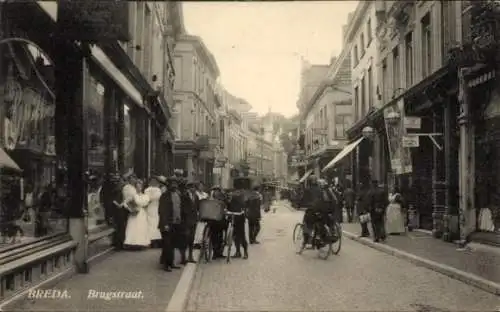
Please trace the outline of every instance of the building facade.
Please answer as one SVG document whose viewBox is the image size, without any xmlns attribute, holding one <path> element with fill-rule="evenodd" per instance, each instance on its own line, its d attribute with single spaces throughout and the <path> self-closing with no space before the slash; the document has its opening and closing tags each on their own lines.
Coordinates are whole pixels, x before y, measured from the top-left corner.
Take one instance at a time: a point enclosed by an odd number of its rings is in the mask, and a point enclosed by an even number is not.
<svg viewBox="0 0 500 312">
<path fill-rule="evenodd" d="M 132 171 L 141 178 L 147 179 L 156 165 L 151 150 L 152 140 L 167 149 L 169 144 L 168 123 L 168 99 L 156 92 L 147 58 L 151 61 L 152 43 L 136 43 L 145 54 L 136 57 L 136 63 L 126 52 L 128 45 L 121 44 L 115 36 L 103 44 L 100 37 L 85 40 L 97 40 L 95 45 L 75 45 L 69 26 L 64 24 L 67 12 L 55 2 L 0 3 L 0 82 L 3 86 L 1 99 L 2 123 L 2 175 L 2 199 L 10 198 L 9 205 L 2 205 L 1 216 L 2 235 L 6 233 L 5 228 L 18 217 L 19 203 L 26 205 L 29 215 L 20 227 L 25 231 L 22 237 L 2 236 L 0 243 L 1 279 L 0 303 L 2 307 L 15 295 L 22 294 L 24 290 L 64 272 L 74 265 L 79 272 L 87 272 L 89 259 L 102 251 L 102 245 L 111 248 L 109 239 L 114 230 L 108 225 L 113 217 L 109 193 L 112 174 Z M 143 5 L 144 11 L 134 11 L 127 5 L 119 6 L 121 22 L 128 21 L 133 12 L 136 20 L 153 22 L 156 15 L 146 18 L 148 9 L 154 13 L 155 7 L 149 3 Z M 129 42 L 137 41 L 137 29 L 131 21 L 123 30 Z M 172 29 L 181 29 L 182 17 L 176 16 Z M 136 135 L 140 131 L 149 135 L 138 140 Z M 139 33 L 142 38 L 152 36 L 154 27 L 147 34 Z M 166 173 L 160 165 L 157 173 Z M 58 35 L 51 37 L 47 35 L 58 31 Z M 149 131 L 154 126 L 157 132 Z"/>
<path fill-rule="evenodd" d="M 186 34 L 182 34 L 178 39 L 174 52 L 174 64 L 178 79 L 176 79 L 174 96 L 175 106 L 173 117 L 173 127 L 176 137 L 176 143 L 174 151 L 175 167 L 184 171 L 189 179 L 201 181 L 208 185 L 213 184 L 213 168 L 216 155 L 220 153 L 218 110 L 222 107 L 222 102 L 216 92 L 217 88 L 217 80 L 220 73 L 215 59 L 199 37 Z"/>
<path fill-rule="evenodd" d="M 305 139 L 306 148 L 305 153 L 308 163 L 312 163 L 312 167 L 309 172 L 313 173 L 317 176 L 323 176 L 331 179 L 335 176 L 342 179 L 349 174 L 350 166 L 343 161 L 338 163 L 329 170 L 323 170 L 342 149 L 347 143 L 346 131 L 352 123 L 353 119 L 353 110 L 351 98 L 351 72 L 349 48 L 343 50 L 338 58 L 332 58 L 328 71 L 308 102 L 303 108 Z"/>
</svg>

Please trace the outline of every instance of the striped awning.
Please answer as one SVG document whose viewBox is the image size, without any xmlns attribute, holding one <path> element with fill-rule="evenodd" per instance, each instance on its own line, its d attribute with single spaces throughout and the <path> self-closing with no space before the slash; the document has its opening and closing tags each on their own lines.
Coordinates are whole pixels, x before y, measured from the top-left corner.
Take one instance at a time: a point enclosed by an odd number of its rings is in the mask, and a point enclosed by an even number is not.
<svg viewBox="0 0 500 312">
<path fill-rule="evenodd" d="M 468 87 L 470 88 L 475 87 L 479 85 L 489 81 L 494 78 L 495 78 L 496 74 L 496 72 L 497 71 L 494 70 L 490 71 L 480 75 L 477 77 L 473 79 L 468 82 Z"/>
</svg>

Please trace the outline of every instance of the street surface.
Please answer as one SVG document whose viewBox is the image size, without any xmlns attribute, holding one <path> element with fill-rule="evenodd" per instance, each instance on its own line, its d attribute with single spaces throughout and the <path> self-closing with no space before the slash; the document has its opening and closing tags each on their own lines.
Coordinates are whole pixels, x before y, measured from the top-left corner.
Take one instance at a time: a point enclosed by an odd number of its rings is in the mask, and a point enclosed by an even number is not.
<svg viewBox="0 0 500 312">
<path fill-rule="evenodd" d="M 500 299 L 496 296 L 433 271 L 412 264 L 345 238 L 342 243 L 342 249 L 338 256 L 332 256 L 326 261 L 317 258 L 317 252 L 305 250 L 303 255 L 295 254 L 292 238 L 293 226 L 302 219 L 302 212 L 292 211 L 285 207 L 279 207 L 276 214 L 268 213 L 263 216 L 260 245 L 251 245 L 248 260 L 235 260 L 228 264 L 220 260 L 207 264 L 200 264 L 194 281 L 187 308 L 188 311 L 328 311 L 419 311 L 433 312 L 456 311 L 497 311 L 500 307 Z"/>
</svg>

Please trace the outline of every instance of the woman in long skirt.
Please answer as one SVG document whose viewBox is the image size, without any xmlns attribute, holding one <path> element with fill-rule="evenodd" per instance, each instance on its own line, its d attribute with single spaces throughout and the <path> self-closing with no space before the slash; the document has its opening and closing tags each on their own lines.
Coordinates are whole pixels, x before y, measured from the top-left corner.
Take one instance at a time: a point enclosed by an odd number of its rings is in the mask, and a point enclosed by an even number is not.
<svg viewBox="0 0 500 312">
<path fill-rule="evenodd" d="M 132 212 L 129 216 L 127 223 L 124 246 L 133 249 L 142 249 L 150 245 L 150 240 L 148 230 L 148 225 L 146 208 L 149 203 L 149 196 L 143 193 L 143 182 L 137 179 L 135 193 L 131 190 L 123 197 L 127 197 L 130 199 L 129 204 L 130 209 Z"/>
<path fill-rule="evenodd" d="M 386 232 L 390 235 L 397 235 L 405 233 L 405 219 L 403 209 L 403 200 L 402 196 L 397 189 L 396 189 L 390 197 L 389 199 L 390 201 L 389 206 L 387 207 L 385 227 L 386 227 Z"/>
<path fill-rule="evenodd" d="M 144 193 L 149 197 L 150 201 L 146 209 L 147 215 L 148 231 L 151 247 L 157 248 L 161 247 L 161 234 L 158 228 L 159 220 L 159 211 L 158 213 L 159 205 L 159 201 L 162 194 L 162 191 L 157 177 L 150 179 L 149 186 Z"/>
</svg>

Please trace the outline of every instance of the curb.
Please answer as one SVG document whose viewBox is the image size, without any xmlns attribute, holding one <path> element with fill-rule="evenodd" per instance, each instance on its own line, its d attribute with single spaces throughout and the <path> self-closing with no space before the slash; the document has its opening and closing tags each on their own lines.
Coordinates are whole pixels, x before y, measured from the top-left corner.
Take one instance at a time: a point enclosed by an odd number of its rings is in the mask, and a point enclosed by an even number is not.
<svg viewBox="0 0 500 312">
<path fill-rule="evenodd" d="M 29 292 L 36 289 L 48 289 L 55 286 L 60 282 L 64 280 L 68 279 L 77 274 L 76 269 L 74 265 L 73 265 L 37 284 L 31 287 L 24 290 L 10 298 L 7 299 L 0 304 L 0 311 L 11 311 L 10 309 L 14 308 L 19 301 L 26 299 Z M 87 259 L 89 265 L 98 261 L 102 259 L 110 253 L 111 253 L 115 250 L 113 246 Z"/>
<path fill-rule="evenodd" d="M 188 303 L 189 295 L 191 291 L 193 284 L 194 279 L 198 268 L 198 265 L 201 260 L 201 254 L 199 250 L 194 250 L 194 257 L 197 262 L 195 263 L 188 263 L 184 268 L 179 281 L 172 295 L 168 305 L 164 311 L 167 312 L 182 312 L 185 310 Z"/>
<path fill-rule="evenodd" d="M 500 295 L 500 284 L 487 280 L 479 276 L 459 270 L 450 266 L 446 265 L 402 251 L 392 247 L 382 244 L 373 242 L 366 238 L 362 238 L 357 235 L 347 231 L 343 230 L 344 236 L 352 240 L 380 251 L 391 255 L 408 261 L 416 265 L 421 266 L 460 281 L 466 284 L 496 295 Z"/>
</svg>

